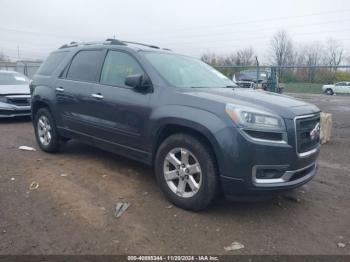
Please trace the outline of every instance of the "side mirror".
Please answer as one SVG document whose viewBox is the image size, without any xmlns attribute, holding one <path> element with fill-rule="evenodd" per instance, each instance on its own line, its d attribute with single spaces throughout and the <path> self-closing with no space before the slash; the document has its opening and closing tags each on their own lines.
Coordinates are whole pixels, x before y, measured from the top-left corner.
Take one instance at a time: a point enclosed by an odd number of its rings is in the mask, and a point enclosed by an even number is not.
<svg viewBox="0 0 350 262">
<path fill-rule="evenodd" d="M 136 90 L 142 92 L 148 91 L 152 86 L 150 79 L 145 75 L 141 74 L 136 74 L 138 75 L 129 75 L 125 80 L 125 85 L 128 86 L 132 87 Z"/>
</svg>

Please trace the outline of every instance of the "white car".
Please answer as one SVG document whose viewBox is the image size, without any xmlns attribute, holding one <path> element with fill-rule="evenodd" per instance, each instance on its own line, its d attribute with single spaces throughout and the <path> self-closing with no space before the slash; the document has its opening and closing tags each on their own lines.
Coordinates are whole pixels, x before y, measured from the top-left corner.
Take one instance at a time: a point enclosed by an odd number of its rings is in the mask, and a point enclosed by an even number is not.
<svg viewBox="0 0 350 262">
<path fill-rule="evenodd" d="M 329 95 L 332 95 L 338 93 L 346 93 L 350 94 L 350 82 L 338 82 L 338 83 L 330 85 L 323 85 L 322 88 L 323 92 L 324 92 Z"/>
</svg>

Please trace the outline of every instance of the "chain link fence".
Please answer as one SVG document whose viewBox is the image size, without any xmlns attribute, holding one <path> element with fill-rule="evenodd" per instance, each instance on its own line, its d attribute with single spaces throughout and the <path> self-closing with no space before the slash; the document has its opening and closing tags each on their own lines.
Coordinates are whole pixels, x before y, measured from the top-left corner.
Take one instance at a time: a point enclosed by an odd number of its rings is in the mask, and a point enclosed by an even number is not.
<svg viewBox="0 0 350 262">
<path fill-rule="evenodd" d="M 15 71 L 25 75 L 29 77 L 30 79 L 34 75 L 40 66 L 42 62 L 40 61 L 26 61 L 8 62 L 0 61 L 0 70 L 6 70 Z"/>
<path fill-rule="evenodd" d="M 325 92 L 324 85 L 340 85 L 345 87 L 342 93 L 350 93 L 350 66 L 340 66 L 336 67 L 328 66 L 288 66 L 282 67 L 260 66 L 217 66 L 216 68 L 235 82 L 242 87 L 251 88 L 260 88 L 271 91 L 278 92 L 282 90 L 285 92 L 320 93 Z"/>
<path fill-rule="evenodd" d="M 321 87 L 325 85 L 335 85 L 343 86 L 338 88 L 343 93 L 350 93 L 350 65 L 348 66 L 340 66 L 336 67 L 328 66 L 286 66 L 282 67 L 262 66 L 216 66 L 215 68 L 217 69 L 242 87 L 247 88 L 259 88 L 275 92 L 322 93 L 326 91 L 326 89 Z M 40 61 L 18 61 L 16 62 L 0 62 L 0 70 L 9 70 L 21 73 L 31 78 L 36 73 L 42 62 Z"/>
</svg>

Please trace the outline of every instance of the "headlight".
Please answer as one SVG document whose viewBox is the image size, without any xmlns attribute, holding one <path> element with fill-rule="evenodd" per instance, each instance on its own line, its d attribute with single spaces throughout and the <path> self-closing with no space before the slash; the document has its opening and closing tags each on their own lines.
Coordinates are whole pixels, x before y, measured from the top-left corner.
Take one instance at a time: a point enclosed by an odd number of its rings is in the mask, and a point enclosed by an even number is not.
<svg viewBox="0 0 350 262">
<path fill-rule="evenodd" d="M 226 104 L 226 112 L 235 123 L 239 126 L 245 128 L 257 130 L 270 131 L 284 131 L 286 130 L 284 122 L 282 118 L 276 115 L 274 115 L 268 112 L 263 111 L 256 109 L 248 108 L 250 107 L 237 106 L 230 104 Z"/>
</svg>

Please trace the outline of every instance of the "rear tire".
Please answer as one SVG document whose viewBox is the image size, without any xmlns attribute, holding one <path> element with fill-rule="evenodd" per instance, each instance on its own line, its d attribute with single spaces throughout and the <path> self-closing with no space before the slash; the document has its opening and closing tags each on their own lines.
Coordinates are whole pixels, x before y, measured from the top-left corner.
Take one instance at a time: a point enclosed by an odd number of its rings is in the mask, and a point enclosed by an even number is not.
<svg viewBox="0 0 350 262">
<path fill-rule="evenodd" d="M 155 166 L 157 180 L 164 194 L 170 202 L 177 206 L 187 210 L 198 211 L 208 207 L 216 197 L 218 192 L 218 178 L 214 159 L 208 147 L 194 136 L 183 134 L 175 134 L 167 138 L 159 147 L 156 155 Z"/>
<path fill-rule="evenodd" d="M 43 151 L 51 153 L 59 151 L 61 139 L 60 135 L 58 134 L 54 120 L 50 112 L 47 108 L 40 108 L 37 112 L 34 119 L 34 126 L 36 139 L 39 146 Z"/>
<path fill-rule="evenodd" d="M 333 95 L 334 93 L 332 89 L 331 88 L 327 88 L 325 91 L 326 94 L 329 95 Z"/>
</svg>

